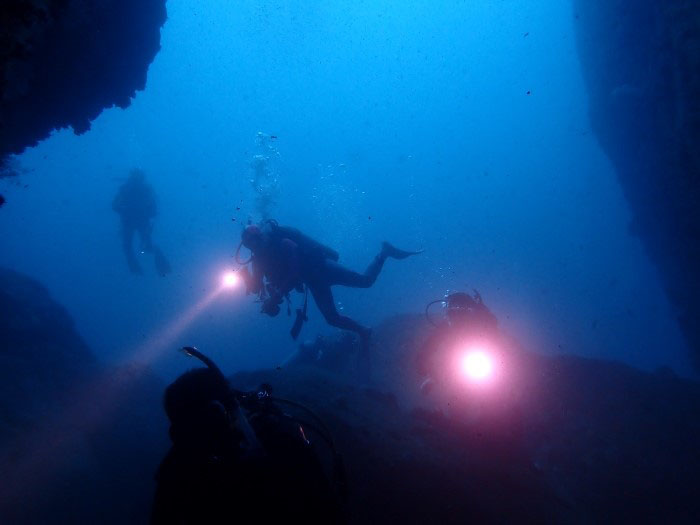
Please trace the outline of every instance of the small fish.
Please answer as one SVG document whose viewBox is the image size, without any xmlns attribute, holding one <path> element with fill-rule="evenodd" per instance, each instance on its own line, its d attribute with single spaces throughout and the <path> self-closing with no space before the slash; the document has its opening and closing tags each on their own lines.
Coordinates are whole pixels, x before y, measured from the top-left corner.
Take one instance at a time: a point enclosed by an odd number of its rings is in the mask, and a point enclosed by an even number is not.
<svg viewBox="0 0 700 525">
<path fill-rule="evenodd" d="M 529 32 L 527 32 L 524 34 L 524 38 L 525 38 L 529 36 Z"/>
<path fill-rule="evenodd" d="M 2 207 L 5 203 L 6 201 L 3 195 L 0 194 L 0 207 Z"/>
<path fill-rule="evenodd" d="M 272 140 L 274 140 L 278 138 L 276 135 L 271 135 L 270 138 Z"/>
<path fill-rule="evenodd" d="M 527 95 L 531 95 L 531 91 L 529 89 L 526 93 Z"/>
</svg>

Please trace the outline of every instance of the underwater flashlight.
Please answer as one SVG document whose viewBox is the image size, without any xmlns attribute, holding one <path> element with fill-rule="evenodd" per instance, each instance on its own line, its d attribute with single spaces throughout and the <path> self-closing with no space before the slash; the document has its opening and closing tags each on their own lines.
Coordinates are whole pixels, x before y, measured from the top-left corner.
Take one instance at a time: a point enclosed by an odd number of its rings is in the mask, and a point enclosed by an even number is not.
<svg viewBox="0 0 700 525">
<path fill-rule="evenodd" d="M 230 288 L 234 287 L 241 281 L 237 273 L 233 271 L 228 271 L 223 275 L 222 282 L 225 287 Z"/>
<path fill-rule="evenodd" d="M 461 363 L 462 371 L 470 380 L 480 382 L 488 380 L 493 374 L 493 363 L 492 359 L 488 353 L 482 349 L 478 348 L 471 348 L 463 357 Z"/>
</svg>

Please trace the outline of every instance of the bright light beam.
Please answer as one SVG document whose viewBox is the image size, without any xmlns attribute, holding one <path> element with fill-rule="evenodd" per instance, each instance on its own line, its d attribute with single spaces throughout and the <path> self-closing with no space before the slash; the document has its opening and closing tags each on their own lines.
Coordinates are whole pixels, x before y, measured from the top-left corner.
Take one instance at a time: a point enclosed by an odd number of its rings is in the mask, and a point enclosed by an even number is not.
<svg viewBox="0 0 700 525">
<path fill-rule="evenodd" d="M 63 456 L 62 451 L 74 449 L 85 433 L 99 429 L 112 417 L 122 398 L 127 396 L 130 385 L 137 381 L 145 371 L 169 349 L 173 348 L 177 339 L 223 292 L 239 283 L 241 278 L 233 272 L 225 274 L 222 283 L 188 308 L 132 352 L 125 361 L 128 365 L 128 373 L 118 368 L 97 374 L 90 382 L 75 387 L 66 397 L 71 400 L 66 411 L 49 416 L 43 425 L 29 435 L 21 435 L 22 439 L 0 453 L 0 464 L 3 468 L 3 475 L 12 482 L 0 488 L 0 508 L 19 498 L 29 501 L 45 489 L 44 484 L 56 471 L 67 467 L 55 459 Z"/>
<path fill-rule="evenodd" d="M 229 271 L 224 274 L 222 280 L 223 286 L 230 288 L 236 287 L 240 282 L 240 278 L 237 273 L 233 271 Z"/>
<path fill-rule="evenodd" d="M 462 358 L 462 370 L 470 380 L 480 382 L 488 380 L 493 375 L 493 364 L 492 360 L 488 354 L 482 350 L 471 350 Z"/>
</svg>

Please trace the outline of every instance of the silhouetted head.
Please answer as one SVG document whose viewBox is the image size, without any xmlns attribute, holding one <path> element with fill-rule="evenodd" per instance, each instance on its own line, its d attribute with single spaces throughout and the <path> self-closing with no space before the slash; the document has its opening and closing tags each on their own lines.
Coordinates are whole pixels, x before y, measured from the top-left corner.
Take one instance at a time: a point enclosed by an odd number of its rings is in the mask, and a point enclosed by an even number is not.
<svg viewBox="0 0 700 525">
<path fill-rule="evenodd" d="M 467 320 L 470 315 L 478 306 L 473 297 L 466 293 L 462 292 L 457 292 L 448 295 L 445 301 L 446 303 L 446 313 L 448 320 L 451 324 L 459 323 Z"/>
<path fill-rule="evenodd" d="M 254 224 L 250 224 L 243 230 L 241 240 L 242 244 L 248 249 L 254 252 L 262 246 L 263 242 L 263 234 L 259 226 Z"/>
<path fill-rule="evenodd" d="M 229 412 L 228 401 L 230 397 L 229 385 L 215 372 L 208 368 L 199 368 L 188 371 L 167 387 L 164 397 L 164 409 L 171 423 L 170 432 L 171 439 L 176 446 L 199 449 L 208 453 L 219 453 L 233 444 L 237 444 L 240 438 L 234 427 L 235 415 Z"/>
</svg>

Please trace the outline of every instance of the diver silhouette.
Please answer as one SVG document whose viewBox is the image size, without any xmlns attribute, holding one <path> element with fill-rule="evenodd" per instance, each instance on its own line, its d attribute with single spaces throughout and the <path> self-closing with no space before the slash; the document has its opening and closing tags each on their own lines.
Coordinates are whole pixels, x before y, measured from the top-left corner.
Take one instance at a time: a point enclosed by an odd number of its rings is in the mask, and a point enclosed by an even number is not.
<svg viewBox="0 0 700 525">
<path fill-rule="evenodd" d="M 122 246 L 130 272 L 141 275 L 142 270 L 134 252 L 133 241 L 135 234 L 139 235 L 141 252 L 153 253 L 155 266 L 159 275 L 164 276 L 171 272 L 170 265 L 163 253 L 152 241 L 153 220 L 157 215 L 157 205 L 154 191 L 151 185 L 146 182 L 144 172 L 139 169 L 132 169 L 129 177 L 119 189 L 112 203 L 112 209 L 120 216 L 121 226 Z"/>
<path fill-rule="evenodd" d="M 421 390 L 423 394 L 428 394 L 437 384 L 445 381 L 445 373 L 451 369 L 447 362 L 450 358 L 450 353 L 469 342 L 489 340 L 493 342 L 498 339 L 498 320 L 484 303 L 480 294 L 475 289 L 473 296 L 465 292 L 455 292 L 427 304 L 425 313 L 428 322 L 435 327 L 416 355 L 416 368 L 419 375 L 422 379 Z M 441 322 L 435 322 L 430 315 L 430 307 L 440 302 L 443 306 L 445 316 Z"/>
<path fill-rule="evenodd" d="M 423 252 L 400 250 L 387 242 L 383 243 L 381 249 L 362 274 L 344 267 L 338 263 L 339 255 L 336 251 L 310 238 L 297 229 L 281 226 L 275 220 L 267 220 L 258 225 L 252 224 L 243 229 L 241 244 L 251 251 L 251 259 L 242 262 L 237 255 L 238 263 L 252 263 L 252 274 L 245 269 L 243 273 L 247 286 L 247 292 L 259 294 L 263 301 L 262 312 L 275 317 L 279 312 L 281 303 L 290 291 L 310 292 L 316 304 L 329 325 L 357 333 L 364 349 L 369 343 L 371 329 L 348 317 L 339 314 L 336 308 L 331 287 L 337 285 L 358 288 L 369 288 L 374 284 L 387 258 L 403 259 Z M 297 320 L 291 334 L 295 338 L 305 317 L 306 302 L 303 310 L 297 310 Z"/>
<path fill-rule="evenodd" d="M 159 467 L 156 476 L 156 488 L 151 516 L 151 524 L 295 523 L 332 524 L 344 522 L 339 501 L 317 455 L 308 423 L 302 423 L 275 407 L 276 398 L 271 397 L 269 389 L 247 393 L 234 391 L 218 368 L 208 358 L 201 356 L 209 367 L 191 369 L 166 388 L 163 405 L 170 422 L 171 448 Z M 186 352 L 201 355 L 195 348 L 186 348 Z"/>
</svg>

